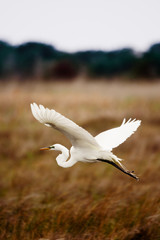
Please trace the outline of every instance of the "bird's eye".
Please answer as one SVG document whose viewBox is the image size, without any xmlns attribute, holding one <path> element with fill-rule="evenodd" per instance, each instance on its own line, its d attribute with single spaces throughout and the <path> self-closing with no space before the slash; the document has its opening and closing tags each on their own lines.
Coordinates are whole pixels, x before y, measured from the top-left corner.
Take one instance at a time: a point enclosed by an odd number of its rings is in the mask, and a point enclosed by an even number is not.
<svg viewBox="0 0 160 240">
<path fill-rule="evenodd" d="M 51 149 L 54 148 L 52 149 L 56 148 L 53 146 L 55 145 L 48 147 Z"/>
</svg>

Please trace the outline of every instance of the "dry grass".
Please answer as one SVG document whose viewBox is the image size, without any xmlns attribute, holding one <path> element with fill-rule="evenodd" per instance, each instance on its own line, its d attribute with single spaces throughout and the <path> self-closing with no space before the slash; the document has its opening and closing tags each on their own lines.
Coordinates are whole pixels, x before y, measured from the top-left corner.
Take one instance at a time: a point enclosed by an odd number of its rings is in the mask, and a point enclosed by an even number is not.
<svg viewBox="0 0 160 240">
<path fill-rule="evenodd" d="M 50 239 L 77 240 L 81 239 L 94 240 L 112 239 L 117 240 L 160 239 L 160 120 L 160 97 L 159 92 L 160 84 L 156 83 L 151 85 L 147 84 L 89 83 L 59 84 L 51 84 L 35 83 L 22 85 L 11 83 L 5 85 L 1 84 L 0 89 L 0 137 L 0 150 L 1 154 L 0 169 L 1 180 L 0 185 L 0 239 L 27 240 Z M 32 117 L 29 104 L 34 101 L 57 110 L 83 126 L 94 135 L 103 130 L 119 125 L 124 117 L 132 117 L 142 119 L 142 125 L 135 134 L 129 140 L 114 151 L 120 157 L 125 159 L 125 164 L 130 170 L 134 170 L 140 177 L 140 181 L 138 182 L 108 165 L 103 163 L 95 164 L 88 164 L 78 163 L 74 167 L 67 169 L 60 168 L 55 162 L 56 152 L 41 153 L 38 148 L 60 142 L 69 148 L 70 144 L 60 133 L 51 130 L 40 124 Z"/>
</svg>

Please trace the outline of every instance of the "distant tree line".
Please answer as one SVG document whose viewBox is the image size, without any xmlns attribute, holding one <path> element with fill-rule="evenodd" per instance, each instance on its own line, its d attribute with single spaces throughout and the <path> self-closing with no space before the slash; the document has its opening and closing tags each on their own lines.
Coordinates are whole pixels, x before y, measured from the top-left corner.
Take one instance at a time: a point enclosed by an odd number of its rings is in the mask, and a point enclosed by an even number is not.
<svg viewBox="0 0 160 240">
<path fill-rule="evenodd" d="M 0 79 L 7 79 L 13 77 L 20 79 L 37 79 L 41 78 L 46 79 L 62 79 L 69 80 L 76 77 L 82 73 L 89 77 L 96 78 L 103 77 L 110 78 L 118 76 L 132 77 L 137 78 L 154 79 L 160 77 L 160 43 L 154 44 L 145 52 L 137 54 L 133 49 L 128 48 L 112 51 L 81 51 L 73 53 L 62 52 L 54 48 L 53 46 L 42 43 L 32 42 L 25 43 L 17 46 L 13 46 L 3 41 L 0 41 Z"/>
</svg>

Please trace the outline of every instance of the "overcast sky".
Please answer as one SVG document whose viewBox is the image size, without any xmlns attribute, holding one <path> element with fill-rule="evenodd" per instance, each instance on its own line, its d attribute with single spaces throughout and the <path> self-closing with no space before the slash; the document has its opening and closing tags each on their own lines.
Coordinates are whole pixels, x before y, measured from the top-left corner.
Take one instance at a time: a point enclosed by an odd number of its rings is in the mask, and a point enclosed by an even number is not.
<svg viewBox="0 0 160 240">
<path fill-rule="evenodd" d="M 60 50 L 73 51 L 91 49 L 111 50 L 123 47 L 132 47 L 136 50 L 141 51 L 145 50 L 152 44 L 156 42 L 160 42 L 160 0 L 12 0 L 0 0 L 0 40 L 5 40 L 12 44 L 19 44 L 28 41 L 38 41 L 51 44 Z"/>
</svg>

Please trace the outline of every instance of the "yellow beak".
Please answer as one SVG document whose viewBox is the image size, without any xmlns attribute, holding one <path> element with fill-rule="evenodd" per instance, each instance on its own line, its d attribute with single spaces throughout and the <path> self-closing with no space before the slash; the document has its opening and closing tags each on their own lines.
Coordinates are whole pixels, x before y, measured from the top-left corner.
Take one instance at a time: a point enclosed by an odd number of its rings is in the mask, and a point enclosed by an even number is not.
<svg viewBox="0 0 160 240">
<path fill-rule="evenodd" d="M 45 148 L 40 148 L 41 152 L 43 150 L 49 150 L 51 148 L 47 147 L 43 147 Z"/>
</svg>

